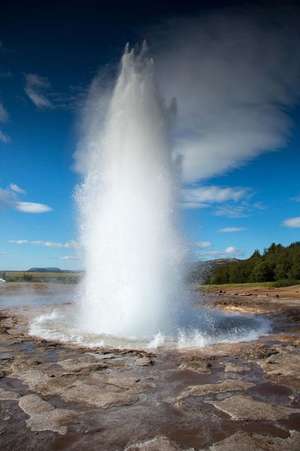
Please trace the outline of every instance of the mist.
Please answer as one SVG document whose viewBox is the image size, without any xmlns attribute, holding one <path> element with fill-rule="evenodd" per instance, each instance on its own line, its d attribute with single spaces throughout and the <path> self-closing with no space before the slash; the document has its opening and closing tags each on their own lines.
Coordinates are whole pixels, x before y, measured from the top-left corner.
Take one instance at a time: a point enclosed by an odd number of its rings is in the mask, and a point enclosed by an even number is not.
<svg viewBox="0 0 300 451">
<path fill-rule="evenodd" d="M 282 148 L 288 143 L 293 125 L 289 114 L 299 101 L 300 87 L 300 60 L 299 56 L 300 30 L 297 10 L 277 10 L 265 12 L 251 11 L 225 13 L 180 20 L 171 21 L 151 32 L 160 89 L 166 100 L 177 98 L 177 119 L 173 134 L 175 152 L 182 157 L 182 174 L 185 182 L 193 182 L 213 177 L 227 172 L 268 151 L 275 151 Z"/>
</svg>

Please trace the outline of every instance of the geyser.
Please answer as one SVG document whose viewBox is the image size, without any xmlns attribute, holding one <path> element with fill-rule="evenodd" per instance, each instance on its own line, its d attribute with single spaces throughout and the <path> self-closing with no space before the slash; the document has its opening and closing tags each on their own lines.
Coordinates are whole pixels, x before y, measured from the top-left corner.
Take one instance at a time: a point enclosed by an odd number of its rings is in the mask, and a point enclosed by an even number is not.
<svg viewBox="0 0 300 451">
<path fill-rule="evenodd" d="M 177 178 L 177 165 L 172 150 L 170 138 L 170 126 L 175 108 L 167 108 L 161 97 L 155 81 L 154 65 L 144 46 L 139 53 L 127 48 L 122 58 L 120 71 L 104 119 L 97 123 L 98 108 L 92 121 L 95 125 L 91 130 L 86 141 L 85 158 L 86 175 L 77 195 L 80 210 L 81 230 L 81 241 L 84 251 L 86 275 L 81 286 L 80 325 L 90 332 L 129 337 L 150 337 L 159 332 L 168 333 L 176 327 L 178 308 L 184 298 L 182 284 L 184 250 L 176 228 Z M 101 95 L 96 101 L 101 102 Z"/>
<path fill-rule="evenodd" d="M 268 331 L 268 323 L 263 319 L 249 315 L 227 314 L 203 306 L 192 307 L 190 295 L 183 282 L 185 265 L 184 245 L 176 226 L 177 218 L 178 193 L 181 187 L 178 175 L 179 165 L 174 156 L 170 136 L 174 106 L 166 107 L 156 86 L 153 61 L 148 57 L 145 47 L 139 54 L 127 48 L 122 58 L 120 72 L 111 95 L 105 95 L 93 86 L 85 113 L 85 128 L 87 132 L 78 156 L 85 168 L 83 181 L 77 192 L 80 215 L 81 233 L 81 242 L 84 252 L 85 276 L 80 286 L 78 305 L 63 306 L 50 313 L 34 319 L 31 325 L 31 334 L 57 340 L 77 342 L 90 346 L 138 347 L 177 346 L 181 347 L 202 346 L 212 343 L 255 339 Z M 107 108 L 103 109 L 103 100 L 108 100 Z"/>
</svg>

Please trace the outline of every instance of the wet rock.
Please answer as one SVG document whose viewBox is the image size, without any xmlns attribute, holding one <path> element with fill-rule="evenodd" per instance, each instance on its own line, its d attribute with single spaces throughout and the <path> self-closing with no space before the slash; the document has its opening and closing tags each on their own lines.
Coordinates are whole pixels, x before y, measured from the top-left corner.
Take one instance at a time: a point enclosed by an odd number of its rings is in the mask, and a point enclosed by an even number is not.
<svg viewBox="0 0 300 451">
<path fill-rule="evenodd" d="M 241 373 L 243 372 L 250 371 L 250 368 L 246 366 L 243 366 L 231 363 L 226 363 L 224 369 L 225 373 L 231 372 L 232 373 Z"/>
<path fill-rule="evenodd" d="M 0 389 L 0 401 L 9 400 L 17 400 L 19 398 L 19 394 L 15 392 L 6 390 L 1 388 Z"/>
<path fill-rule="evenodd" d="M 145 356 L 144 357 L 140 357 L 135 360 L 135 364 L 138 366 L 149 366 L 154 364 L 153 360 L 149 357 Z"/>
<path fill-rule="evenodd" d="M 258 361 L 258 363 L 267 375 L 272 376 L 274 375 L 279 376 L 291 376 L 295 378 L 300 379 L 300 374 L 299 370 L 300 366 L 300 353 L 293 349 L 291 352 L 284 350 L 279 351 L 275 354 L 274 354 L 263 360 Z"/>
<path fill-rule="evenodd" d="M 115 406 L 127 406 L 137 402 L 139 398 L 136 394 L 129 391 L 110 388 L 104 387 L 100 388 L 99 386 L 95 385 L 89 385 L 78 380 L 74 385 L 67 389 L 61 394 L 62 398 L 66 401 L 70 401 L 82 403 L 92 406 L 97 407 L 104 408 L 104 409 Z"/>
<path fill-rule="evenodd" d="M 179 369 L 182 370 L 188 370 L 203 374 L 210 374 L 211 372 L 212 365 L 211 360 L 215 358 L 204 358 L 197 356 L 192 356 L 188 358 L 187 358 L 179 365 Z"/>
<path fill-rule="evenodd" d="M 128 374 L 116 373 L 118 372 L 111 374 L 109 374 L 104 378 L 105 384 L 127 389 L 132 388 L 137 388 L 137 385 L 140 384 L 141 380 L 137 377 L 133 375 Z"/>
<path fill-rule="evenodd" d="M 44 372 L 38 369 L 32 368 L 33 369 L 21 370 L 19 373 L 16 369 L 13 373 L 13 374 L 16 378 L 20 379 L 32 390 L 41 392 L 46 388 L 48 383 L 50 382 L 51 378 Z"/>
<path fill-rule="evenodd" d="M 84 370 L 99 370 L 106 369 L 107 365 L 90 355 L 84 355 L 74 359 L 68 359 L 56 362 L 66 370 L 66 371 L 74 373 L 75 372 L 80 372 Z"/>
<path fill-rule="evenodd" d="M 205 401 L 211 404 L 219 410 L 231 416 L 232 420 L 266 420 L 275 421 L 281 419 L 287 419 L 291 414 L 300 413 L 300 409 L 295 409 L 287 407 L 283 405 L 276 405 L 254 400 L 253 398 L 245 395 L 235 395 L 222 401 Z"/>
<path fill-rule="evenodd" d="M 127 446 L 124 451 L 194 451 L 194 449 L 190 448 L 184 450 L 175 443 L 170 441 L 167 437 L 163 436 L 158 436 L 148 440 L 131 445 Z"/>
<path fill-rule="evenodd" d="M 13 360 L 14 357 L 12 353 L 8 352 L 0 352 L 0 361 Z"/>
<path fill-rule="evenodd" d="M 279 353 L 278 349 L 267 344 L 261 343 L 257 342 L 259 343 L 250 344 L 243 349 L 240 355 L 250 360 L 265 359 L 271 356 Z"/>
<path fill-rule="evenodd" d="M 243 451 L 299 451 L 300 433 L 295 431 L 291 431 L 290 435 L 291 436 L 285 439 L 277 437 L 268 436 L 256 434 L 250 434 L 243 432 L 238 432 L 223 440 L 214 444 L 208 448 L 207 448 L 200 451 L 230 451 L 234 450 Z"/>
<path fill-rule="evenodd" d="M 176 400 L 180 400 L 189 396 L 203 396 L 212 394 L 216 394 L 226 392 L 243 391 L 248 389 L 254 386 L 255 384 L 250 382 L 239 380 L 226 380 L 220 383 L 214 384 L 206 384 L 191 386 L 180 395 Z"/>
<path fill-rule="evenodd" d="M 72 410 L 64 409 L 56 409 L 49 403 L 45 401 L 36 394 L 32 394 L 30 395 L 26 395 L 20 398 L 19 402 L 19 406 L 30 418 L 26 422 L 27 426 L 33 431 L 52 431 L 61 434 L 65 434 L 67 431 L 67 425 L 71 423 L 75 419 L 78 414 Z"/>
</svg>

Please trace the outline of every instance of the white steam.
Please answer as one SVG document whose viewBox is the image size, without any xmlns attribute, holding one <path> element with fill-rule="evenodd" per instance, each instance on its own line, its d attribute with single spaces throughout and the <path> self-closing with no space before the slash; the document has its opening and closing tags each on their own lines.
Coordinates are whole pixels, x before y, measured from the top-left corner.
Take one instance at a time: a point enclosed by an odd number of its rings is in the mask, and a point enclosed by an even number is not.
<svg viewBox="0 0 300 451">
<path fill-rule="evenodd" d="M 278 150 L 287 144 L 292 124 L 289 115 L 290 109 L 299 101 L 300 89 L 300 65 L 299 50 L 300 42 L 299 9 L 294 13 L 280 14 L 268 11 L 265 15 L 246 11 L 242 14 L 229 14 L 223 11 L 218 15 L 203 16 L 197 19 L 177 20 L 160 30 L 156 37 L 157 51 L 158 76 L 163 94 L 166 98 L 176 97 L 178 106 L 178 117 L 175 135 L 177 153 L 182 156 L 184 181 L 192 182 L 220 174 L 238 166 L 266 151 Z"/>
</svg>

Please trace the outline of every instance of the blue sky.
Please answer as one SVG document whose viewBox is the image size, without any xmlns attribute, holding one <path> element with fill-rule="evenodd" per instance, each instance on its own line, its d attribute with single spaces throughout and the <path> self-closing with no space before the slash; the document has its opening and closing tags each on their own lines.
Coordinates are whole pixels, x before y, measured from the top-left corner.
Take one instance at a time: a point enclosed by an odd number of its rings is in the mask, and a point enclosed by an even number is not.
<svg viewBox="0 0 300 451">
<path fill-rule="evenodd" d="M 76 213 L 73 198 L 74 189 L 80 179 L 73 169 L 73 155 L 78 137 L 79 107 L 90 82 L 99 69 L 117 62 L 127 41 L 136 42 L 149 33 L 151 27 L 172 17 L 179 18 L 193 16 L 193 8 L 174 2 L 171 10 L 167 5 L 150 7 L 143 12 L 141 6 L 134 14 L 117 8 L 99 11 L 93 2 L 76 6 L 70 12 L 68 5 L 54 3 L 52 8 L 37 8 L 31 13 L 24 4 L 16 16 L 13 3 L 4 11 L 0 20 L 0 160 L 0 269 L 26 269 L 33 266 L 54 266 L 69 269 L 80 269 L 81 265 L 78 255 Z M 204 175 L 187 179 L 185 206 L 182 210 L 184 234 L 193 246 L 195 258 L 207 259 L 223 257 L 246 257 L 257 248 L 262 249 L 274 241 L 286 244 L 300 239 L 300 186 L 299 179 L 300 157 L 299 147 L 300 141 L 298 96 L 296 92 L 291 99 L 280 107 L 292 122 L 288 138 L 284 138 L 281 145 L 264 143 L 257 154 L 249 152 L 235 160 L 233 169 L 226 162 L 226 153 L 218 154 L 215 159 L 225 159 L 225 164 Z M 211 156 L 205 152 L 202 157 L 203 168 Z M 202 2 L 202 14 L 207 13 L 209 2 Z M 237 144 L 232 138 L 232 147 L 243 146 L 243 140 Z M 226 6 L 226 2 L 216 2 L 216 7 Z M 230 128 L 225 138 L 230 141 Z M 279 141 L 286 132 L 280 132 Z M 252 140 L 251 132 L 246 140 Z"/>
</svg>

